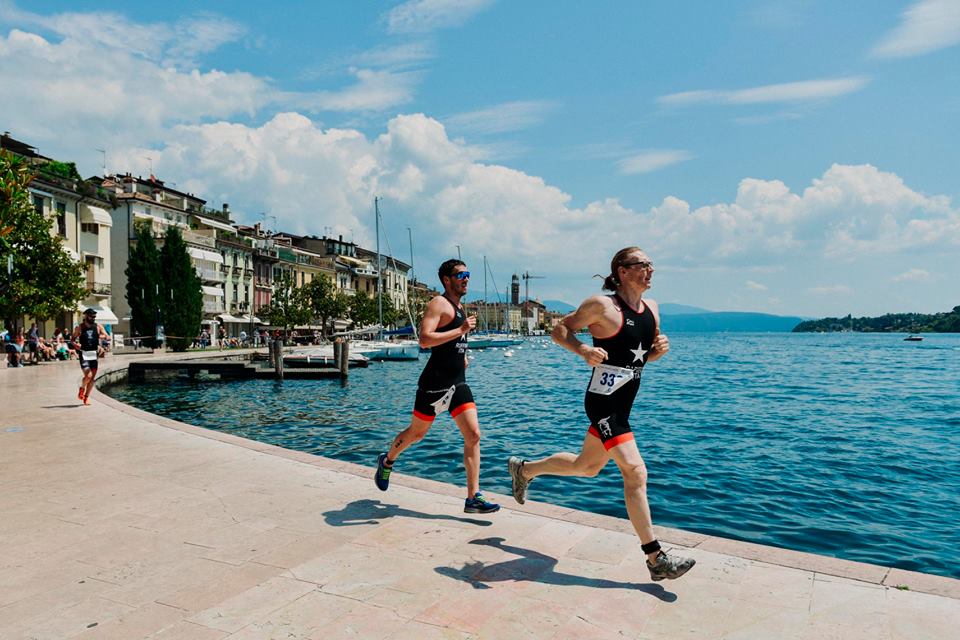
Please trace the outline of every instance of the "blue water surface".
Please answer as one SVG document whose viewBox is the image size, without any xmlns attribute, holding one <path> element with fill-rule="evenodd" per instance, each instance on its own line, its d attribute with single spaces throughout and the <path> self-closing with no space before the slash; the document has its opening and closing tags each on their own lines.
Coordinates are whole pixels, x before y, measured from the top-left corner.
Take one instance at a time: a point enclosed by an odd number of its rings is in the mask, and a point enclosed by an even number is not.
<svg viewBox="0 0 960 640">
<path fill-rule="evenodd" d="M 758 543 L 960 578 L 960 335 L 926 335 L 924 342 L 905 342 L 896 334 L 764 334 L 678 333 L 671 336 L 671 353 L 648 367 L 630 420 L 649 471 L 649 499 L 656 524 Z M 366 370 L 353 370 L 346 385 L 337 380 L 293 381 L 192 382 L 182 379 L 115 386 L 108 392 L 118 399 L 160 415 L 276 445 L 371 466 L 409 420 L 417 378 L 427 354 L 418 362 L 374 363 Z M 582 360 L 544 339 L 531 339 L 506 358 L 503 350 L 474 351 L 467 377 L 477 399 L 483 436 L 482 487 L 509 495 L 508 456 L 541 457 L 560 450 L 579 451 L 587 425 L 581 402 L 590 372 Z M 612 462 L 596 479 L 538 478 L 531 486 L 531 499 L 625 518 L 621 477 Z M 422 442 L 404 452 L 396 468 L 403 473 L 464 485 L 461 437 L 449 416 L 442 416 Z"/>
</svg>

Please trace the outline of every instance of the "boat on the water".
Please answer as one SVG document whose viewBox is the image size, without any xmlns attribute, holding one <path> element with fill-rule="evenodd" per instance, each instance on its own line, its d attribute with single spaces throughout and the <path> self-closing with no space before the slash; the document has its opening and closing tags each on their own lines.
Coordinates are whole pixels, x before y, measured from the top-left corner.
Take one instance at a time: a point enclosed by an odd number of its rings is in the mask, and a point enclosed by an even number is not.
<svg viewBox="0 0 960 640">
<path fill-rule="evenodd" d="M 360 354 L 371 360 L 380 361 L 390 361 L 419 360 L 420 348 L 418 342 L 409 340 L 399 341 L 382 341 L 376 340 L 364 341 L 350 341 L 350 352 Z"/>
<path fill-rule="evenodd" d="M 336 367 L 337 363 L 334 358 L 333 344 L 295 350 L 283 357 L 284 366 L 292 368 L 304 368 L 332 366 Z M 351 350 L 348 357 L 348 367 L 367 367 L 370 360 L 366 355 Z"/>
<path fill-rule="evenodd" d="M 501 348 L 522 344 L 523 340 L 522 338 L 509 334 L 479 334 L 468 336 L 467 340 L 469 349 Z"/>
<path fill-rule="evenodd" d="M 910 335 L 909 335 L 902 340 L 906 341 L 921 341 L 924 339 L 923 336 L 912 334 Z"/>
</svg>

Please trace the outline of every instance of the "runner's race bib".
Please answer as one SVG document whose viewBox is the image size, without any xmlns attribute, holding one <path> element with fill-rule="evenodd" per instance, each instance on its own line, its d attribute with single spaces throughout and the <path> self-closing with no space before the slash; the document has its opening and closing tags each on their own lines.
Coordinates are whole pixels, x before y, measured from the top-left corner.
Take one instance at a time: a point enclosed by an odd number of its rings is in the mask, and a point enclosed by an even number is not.
<svg viewBox="0 0 960 640">
<path fill-rule="evenodd" d="M 631 369 L 602 364 L 595 367 L 588 389 L 589 392 L 601 395 L 611 395 L 618 389 L 634 378 L 634 371 Z"/>
<path fill-rule="evenodd" d="M 91 351 L 83 350 L 82 353 L 83 360 L 87 362 L 96 362 L 98 358 L 98 350 L 89 350 Z"/>
<path fill-rule="evenodd" d="M 438 415 L 448 410 L 457 386 L 455 385 L 449 388 L 440 399 L 430 404 L 434 407 L 436 415 Z"/>
</svg>

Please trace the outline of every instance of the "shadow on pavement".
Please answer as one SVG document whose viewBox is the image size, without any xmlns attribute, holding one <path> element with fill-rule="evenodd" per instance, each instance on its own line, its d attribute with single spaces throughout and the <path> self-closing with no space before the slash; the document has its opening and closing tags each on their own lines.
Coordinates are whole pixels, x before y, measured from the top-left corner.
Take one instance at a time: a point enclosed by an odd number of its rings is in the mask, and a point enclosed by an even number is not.
<svg viewBox="0 0 960 640">
<path fill-rule="evenodd" d="M 532 581 L 561 586 L 582 586 L 596 588 L 615 588 L 635 590 L 647 593 L 665 602 L 674 602 L 677 598 L 676 594 L 665 590 L 662 586 L 656 584 L 624 582 L 580 576 L 554 571 L 558 559 L 529 549 L 503 544 L 505 539 L 498 537 L 470 540 L 472 544 L 492 547 L 521 557 L 516 559 L 492 564 L 486 564 L 480 561 L 467 563 L 460 569 L 449 567 L 438 567 L 434 570 L 442 575 L 469 583 L 476 589 L 490 589 L 488 582 L 512 581 Z"/>
<path fill-rule="evenodd" d="M 435 520 L 451 520 L 481 526 L 491 526 L 490 521 L 467 518 L 443 514 L 433 514 L 416 511 L 400 507 L 396 505 L 383 503 L 378 500 L 362 499 L 350 503 L 340 510 L 327 511 L 323 513 L 327 523 L 332 526 L 349 526 L 367 524 L 375 524 L 381 520 L 394 517 L 405 517 Z"/>
</svg>

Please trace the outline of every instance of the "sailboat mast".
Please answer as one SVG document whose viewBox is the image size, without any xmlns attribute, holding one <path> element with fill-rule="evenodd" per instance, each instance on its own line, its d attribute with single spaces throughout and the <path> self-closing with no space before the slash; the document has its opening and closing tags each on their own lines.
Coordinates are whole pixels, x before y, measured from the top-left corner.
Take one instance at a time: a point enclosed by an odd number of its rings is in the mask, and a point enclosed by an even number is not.
<svg viewBox="0 0 960 640">
<path fill-rule="evenodd" d="M 378 197 L 375 196 L 375 217 L 376 245 L 377 261 L 376 265 L 377 273 L 377 284 L 376 291 L 378 303 L 379 339 L 383 340 L 383 320 L 382 297 L 382 283 L 380 246 L 379 225 L 379 220 Z"/>
<path fill-rule="evenodd" d="M 484 294 L 483 301 L 484 313 L 483 317 L 484 323 L 484 330 L 487 331 L 489 330 L 488 321 L 488 314 L 487 291 L 487 262 L 486 255 L 483 256 L 484 270 Z"/>
</svg>

